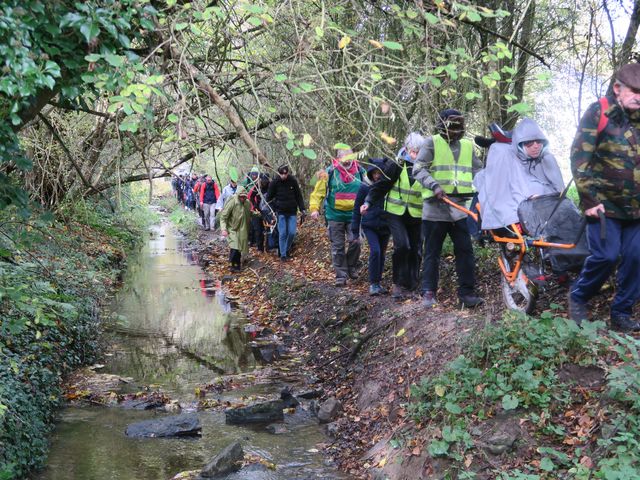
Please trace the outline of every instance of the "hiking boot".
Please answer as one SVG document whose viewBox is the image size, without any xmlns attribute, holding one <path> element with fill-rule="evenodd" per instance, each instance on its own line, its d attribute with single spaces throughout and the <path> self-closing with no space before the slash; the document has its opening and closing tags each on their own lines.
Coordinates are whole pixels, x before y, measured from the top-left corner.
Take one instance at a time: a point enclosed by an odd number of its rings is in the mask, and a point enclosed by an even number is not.
<svg viewBox="0 0 640 480">
<path fill-rule="evenodd" d="M 399 285 L 393 284 L 392 288 L 391 293 L 392 298 L 396 299 L 400 299 L 404 297 L 405 293 L 404 294 L 404 289 Z"/>
<path fill-rule="evenodd" d="M 617 315 L 611 317 L 611 329 L 621 332 L 636 332 L 640 331 L 640 323 L 631 319 L 629 316 L 623 315 Z"/>
<path fill-rule="evenodd" d="M 359 275 L 359 271 L 356 269 L 351 269 L 353 270 L 349 270 L 348 275 L 349 278 L 353 280 L 355 280 L 357 279 Z"/>
<path fill-rule="evenodd" d="M 460 302 L 463 307 L 472 308 L 484 303 L 484 301 L 482 298 L 472 294 L 468 295 L 461 295 L 459 298 Z"/>
<path fill-rule="evenodd" d="M 428 290 L 423 293 L 422 298 L 423 306 L 427 308 L 430 308 L 434 306 L 437 302 L 436 297 L 434 292 Z"/>
<path fill-rule="evenodd" d="M 375 283 L 372 283 L 369 288 L 369 292 L 370 296 L 377 296 L 381 294 L 383 289 L 382 288 L 379 284 Z"/>
<path fill-rule="evenodd" d="M 586 304 L 573 299 L 570 292 L 568 295 L 568 311 L 569 319 L 574 320 L 579 327 L 583 321 L 588 319 L 588 309 Z"/>
<path fill-rule="evenodd" d="M 531 263 L 523 263 L 522 268 L 526 277 L 536 285 L 539 286 L 545 286 L 547 282 L 547 278 L 546 277 L 539 267 Z"/>
<path fill-rule="evenodd" d="M 335 286 L 339 287 L 343 287 L 346 286 L 347 282 L 347 279 L 345 278 L 336 278 L 335 282 Z"/>
</svg>

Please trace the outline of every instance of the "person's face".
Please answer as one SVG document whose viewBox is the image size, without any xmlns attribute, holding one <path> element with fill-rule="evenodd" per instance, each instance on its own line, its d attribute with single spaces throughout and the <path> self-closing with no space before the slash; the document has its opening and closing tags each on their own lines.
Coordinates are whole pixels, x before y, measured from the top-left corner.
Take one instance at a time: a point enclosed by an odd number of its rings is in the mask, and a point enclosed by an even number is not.
<svg viewBox="0 0 640 480">
<path fill-rule="evenodd" d="M 233 181 L 230 181 L 231 186 L 234 188 L 238 185 L 237 184 L 236 182 L 232 180 Z"/>
<path fill-rule="evenodd" d="M 209 183 L 213 182 L 212 181 L 212 177 L 211 176 L 207 176 L 206 178 L 206 182 Z"/>
<path fill-rule="evenodd" d="M 279 175 L 282 180 L 286 180 L 288 176 L 288 172 L 283 172 L 285 173 L 279 173 Z"/>
<path fill-rule="evenodd" d="M 243 203 L 246 201 L 247 197 L 246 195 L 239 195 L 238 198 L 242 204 Z"/>
<path fill-rule="evenodd" d="M 537 139 L 529 141 L 523 143 L 524 150 L 528 157 L 533 158 L 538 158 L 543 148 L 544 144 L 542 140 Z"/>
<path fill-rule="evenodd" d="M 382 172 L 380 170 L 376 170 L 371 174 L 373 182 L 377 182 L 382 176 Z"/>
<path fill-rule="evenodd" d="M 415 161 L 417 158 L 419 153 L 419 149 L 413 148 L 407 148 L 407 150 L 406 150 L 409 157 L 412 161 Z"/>
<path fill-rule="evenodd" d="M 640 110 L 640 90 L 632 88 L 620 83 L 614 83 L 614 93 L 619 104 L 625 109 L 631 111 Z"/>
</svg>

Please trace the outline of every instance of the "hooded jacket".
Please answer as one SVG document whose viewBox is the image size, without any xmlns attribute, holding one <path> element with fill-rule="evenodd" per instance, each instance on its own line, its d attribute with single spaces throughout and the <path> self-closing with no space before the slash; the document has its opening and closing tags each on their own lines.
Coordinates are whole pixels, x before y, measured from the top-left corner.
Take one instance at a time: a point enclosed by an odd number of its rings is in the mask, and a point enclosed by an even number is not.
<svg viewBox="0 0 640 480">
<path fill-rule="evenodd" d="M 362 216 L 359 209 L 363 205 L 371 187 L 369 183 L 362 182 L 357 193 L 353 213 L 351 227 L 354 238 L 359 236 L 361 226 L 367 228 L 378 231 L 384 231 L 388 232 L 388 228 L 384 213 L 384 198 L 380 198 L 375 202 L 369 205 L 366 215 Z M 383 170 L 386 159 L 371 159 L 370 164 L 367 168 L 367 177 L 369 182 L 373 182 L 372 175 L 376 169 Z"/>
<path fill-rule="evenodd" d="M 519 122 L 513 133 L 511 144 L 501 143 L 493 143 L 488 152 L 486 168 L 477 174 L 474 183 L 479 195 L 483 229 L 492 229 L 504 227 L 519 221 L 517 212 L 519 204 L 524 200 L 533 196 L 553 194 L 560 194 L 565 187 L 556 159 L 548 150 L 548 139 L 535 121 L 525 118 Z M 523 143 L 531 140 L 543 140 L 544 146 L 539 157 L 536 159 L 528 158 L 524 150 Z"/>
<path fill-rule="evenodd" d="M 221 230 L 228 232 L 228 244 L 231 249 L 239 250 L 243 254 L 247 254 L 249 250 L 248 243 L 248 236 L 250 221 L 250 204 L 247 198 L 243 203 L 239 198 L 241 195 L 247 197 L 247 191 L 243 186 L 238 186 L 234 195 L 226 202 L 220 215 L 220 224 Z"/>
</svg>

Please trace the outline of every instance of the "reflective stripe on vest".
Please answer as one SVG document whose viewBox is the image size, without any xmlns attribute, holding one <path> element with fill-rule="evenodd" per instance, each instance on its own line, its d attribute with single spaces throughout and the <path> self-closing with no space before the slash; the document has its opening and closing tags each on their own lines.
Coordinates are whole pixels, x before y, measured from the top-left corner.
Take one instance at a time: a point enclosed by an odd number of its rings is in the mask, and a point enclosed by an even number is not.
<svg viewBox="0 0 640 480">
<path fill-rule="evenodd" d="M 439 135 L 433 135 L 434 149 L 434 159 L 429 170 L 433 178 L 440 186 L 446 194 L 452 194 L 457 193 L 462 194 L 473 193 L 473 176 L 472 172 L 473 150 L 472 144 L 469 140 L 463 139 L 460 140 L 460 152 L 457 161 L 455 160 L 449 144 Z M 421 198 L 426 199 L 432 197 L 434 193 L 429 189 L 425 189 Z"/>
<path fill-rule="evenodd" d="M 417 218 L 421 218 L 422 214 L 422 197 L 424 189 L 419 181 L 414 181 L 413 185 L 410 185 L 409 177 L 406 165 L 404 165 L 401 172 L 400 176 L 387 195 L 385 203 L 385 210 L 390 213 L 401 216 L 408 209 L 410 216 Z"/>
</svg>

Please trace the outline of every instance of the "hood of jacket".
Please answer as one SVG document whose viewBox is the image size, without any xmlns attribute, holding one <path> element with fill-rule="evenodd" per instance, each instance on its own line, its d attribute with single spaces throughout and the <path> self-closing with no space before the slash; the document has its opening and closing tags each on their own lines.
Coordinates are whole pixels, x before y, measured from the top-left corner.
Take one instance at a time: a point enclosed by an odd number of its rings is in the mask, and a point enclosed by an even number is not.
<svg viewBox="0 0 640 480">
<path fill-rule="evenodd" d="M 525 162 L 532 160 L 525 153 L 522 143 L 524 142 L 538 139 L 544 141 L 544 146 L 540 154 L 539 158 L 543 158 L 549 142 L 542 130 L 534 120 L 527 118 L 523 118 L 514 129 L 512 137 L 512 148 L 516 156 L 520 161 Z"/>
</svg>

